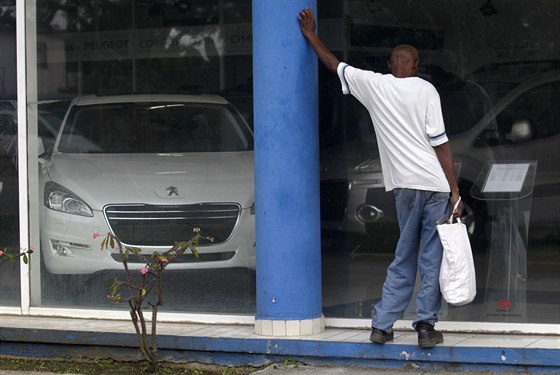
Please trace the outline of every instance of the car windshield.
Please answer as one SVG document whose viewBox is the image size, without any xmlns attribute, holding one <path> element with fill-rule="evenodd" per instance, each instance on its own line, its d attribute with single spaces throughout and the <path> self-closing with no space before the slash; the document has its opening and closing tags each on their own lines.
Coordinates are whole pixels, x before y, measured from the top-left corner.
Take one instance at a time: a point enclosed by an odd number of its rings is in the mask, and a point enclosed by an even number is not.
<svg viewBox="0 0 560 375">
<path fill-rule="evenodd" d="M 71 111 L 65 124 L 58 148 L 58 152 L 75 153 L 171 153 L 245 151 L 253 149 L 252 134 L 237 112 L 231 105 L 199 103 L 157 102 L 137 102 L 133 103 L 116 103 L 74 106 Z"/>
</svg>

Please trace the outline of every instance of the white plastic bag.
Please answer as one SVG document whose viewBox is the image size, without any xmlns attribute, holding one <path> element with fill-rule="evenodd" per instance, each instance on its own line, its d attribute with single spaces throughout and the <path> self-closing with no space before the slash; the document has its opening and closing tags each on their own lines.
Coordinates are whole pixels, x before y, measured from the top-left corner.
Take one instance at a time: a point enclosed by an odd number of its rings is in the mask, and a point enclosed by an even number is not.
<svg viewBox="0 0 560 375">
<path fill-rule="evenodd" d="M 466 227 L 458 218 L 457 223 L 453 223 L 453 215 L 451 214 L 450 218 L 443 223 L 436 225 L 443 248 L 443 255 L 439 279 L 441 292 L 445 300 L 450 304 L 458 306 L 467 304 L 473 301 L 476 295 L 476 277 L 472 252 L 467 232 Z M 458 206 L 460 199 L 459 200 L 454 209 Z"/>
</svg>

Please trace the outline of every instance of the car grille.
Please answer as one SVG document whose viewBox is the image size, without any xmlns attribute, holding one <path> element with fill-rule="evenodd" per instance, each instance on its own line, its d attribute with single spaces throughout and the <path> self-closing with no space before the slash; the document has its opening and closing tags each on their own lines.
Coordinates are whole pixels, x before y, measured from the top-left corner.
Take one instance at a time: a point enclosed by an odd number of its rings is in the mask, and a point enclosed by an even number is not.
<svg viewBox="0 0 560 375">
<path fill-rule="evenodd" d="M 193 229 L 198 226 L 201 230 L 201 234 L 215 238 L 212 243 L 205 240 L 201 241 L 199 245 L 212 244 L 218 244 L 226 241 L 231 236 L 240 215 L 240 206 L 232 203 L 214 204 L 201 203 L 190 205 L 112 205 L 105 207 L 104 214 L 111 230 L 124 244 L 135 246 L 172 246 L 175 242 L 191 240 L 194 236 Z"/>
<path fill-rule="evenodd" d="M 230 259 L 235 255 L 235 251 L 225 251 L 227 252 L 209 253 L 199 253 L 198 257 L 196 257 L 190 253 L 186 253 L 182 255 L 178 255 L 173 261 L 173 263 L 186 263 L 205 262 L 222 261 L 226 261 Z M 129 254 L 126 261 L 130 264 L 139 263 L 145 264 L 147 260 L 146 256 L 139 255 L 133 254 Z M 118 253 L 112 253 L 111 257 L 118 262 L 122 262 L 122 256 Z"/>
</svg>

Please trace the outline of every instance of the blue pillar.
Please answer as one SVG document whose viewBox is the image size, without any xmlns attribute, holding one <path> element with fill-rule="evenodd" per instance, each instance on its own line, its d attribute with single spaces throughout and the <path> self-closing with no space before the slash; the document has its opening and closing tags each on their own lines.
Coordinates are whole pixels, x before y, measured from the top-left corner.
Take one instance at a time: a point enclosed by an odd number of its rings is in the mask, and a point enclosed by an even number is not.
<svg viewBox="0 0 560 375">
<path fill-rule="evenodd" d="M 306 6 L 316 11 L 316 0 L 259 0 L 253 2 L 253 55 L 255 146 L 256 241 L 257 249 L 257 299 L 256 332 L 270 336 L 270 326 L 274 326 L 273 336 L 291 335 L 299 329 L 301 334 L 309 333 L 309 321 L 316 325 L 322 321 L 320 231 L 318 118 L 318 85 L 317 58 L 301 33 L 297 19 L 298 12 Z"/>
</svg>

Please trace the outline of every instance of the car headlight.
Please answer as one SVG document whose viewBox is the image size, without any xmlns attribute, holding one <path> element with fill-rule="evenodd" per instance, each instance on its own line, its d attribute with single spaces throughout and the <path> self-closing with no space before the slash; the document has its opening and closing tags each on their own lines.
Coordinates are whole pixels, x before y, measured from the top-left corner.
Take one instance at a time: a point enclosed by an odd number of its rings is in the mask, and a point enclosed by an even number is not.
<svg viewBox="0 0 560 375">
<path fill-rule="evenodd" d="M 48 182 L 45 184 L 44 197 L 44 202 L 45 206 L 53 210 L 81 216 L 92 217 L 93 213 L 92 209 L 80 198 L 69 190 L 54 182 Z"/>
</svg>

